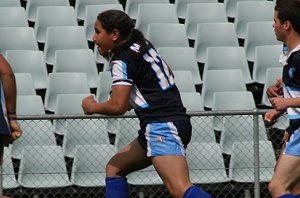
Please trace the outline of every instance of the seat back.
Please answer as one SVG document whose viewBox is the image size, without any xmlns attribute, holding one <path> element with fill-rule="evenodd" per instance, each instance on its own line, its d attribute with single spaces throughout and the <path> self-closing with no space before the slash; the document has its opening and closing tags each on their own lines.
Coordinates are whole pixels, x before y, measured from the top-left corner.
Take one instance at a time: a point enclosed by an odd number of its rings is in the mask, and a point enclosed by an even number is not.
<svg viewBox="0 0 300 198">
<path fill-rule="evenodd" d="M 22 7 L 17 6 L 15 7 L 1 7 L 1 4 L 0 6 L 0 27 L 26 27 L 30 26 L 28 24 L 26 13 L 24 8 Z"/>
<path fill-rule="evenodd" d="M 36 95 L 36 90 L 35 90 L 33 81 L 32 77 L 30 73 L 15 73 L 16 86 L 17 90 L 17 95 Z"/>
</svg>

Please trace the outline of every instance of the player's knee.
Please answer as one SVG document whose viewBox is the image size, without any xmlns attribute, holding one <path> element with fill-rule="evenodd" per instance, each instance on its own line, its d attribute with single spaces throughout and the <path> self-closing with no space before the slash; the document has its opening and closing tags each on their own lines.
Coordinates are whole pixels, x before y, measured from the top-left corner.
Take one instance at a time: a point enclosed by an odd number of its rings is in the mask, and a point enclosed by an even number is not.
<svg viewBox="0 0 300 198">
<path fill-rule="evenodd" d="M 277 179 L 275 179 L 274 178 L 269 182 L 268 186 L 268 189 L 269 191 L 272 195 L 277 194 L 278 191 L 284 191 L 288 190 L 288 186 L 287 186 L 279 180 Z"/>
</svg>

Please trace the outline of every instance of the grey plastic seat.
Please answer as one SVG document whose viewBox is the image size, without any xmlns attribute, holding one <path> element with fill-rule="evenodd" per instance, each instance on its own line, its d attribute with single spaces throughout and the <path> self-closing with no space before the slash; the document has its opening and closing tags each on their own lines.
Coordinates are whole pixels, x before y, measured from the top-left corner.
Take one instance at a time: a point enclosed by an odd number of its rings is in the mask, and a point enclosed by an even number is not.
<svg viewBox="0 0 300 198">
<path fill-rule="evenodd" d="M 189 165 L 189 173 L 191 181 L 196 184 L 208 184 L 228 182 L 230 181 L 226 173 L 224 161 L 219 143 L 204 143 L 194 142 L 189 144 L 186 151 L 187 161 Z"/>
<path fill-rule="evenodd" d="M 234 18 L 236 17 L 237 3 L 241 1 L 266 1 L 264 0 L 224 0 L 225 10 L 226 8 L 226 13 L 229 18 Z"/>
<path fill-rule="evenodd" d="M 233 152 L 230 160 L 229 171 L 229 176 L 233 181 L 241 183 L 250 183 L 254 182 L 254 155 L 253 142 L 235 142 L 233 145 Z M 271 141 L 259 141 L 259 159 L 260 171 L 259 175 L 260 177 L 259 182 L 269 182 L 273 176 L 276 160 L 273 147 Z"/>
<path fill-rule="evenodd" d="M 216 0 L 175 0 L 174 4 L 175 4 L 176 11 L 178 18 L 183 19 L 185 19 L 187 14 L 187 6 L 188 4 L 199 3 L 218 3 L 218 1 Z"/>
<path fill-rule="evenodd" d="M 192 74 L 190 71 L 186 70 L 176 70 L 174 71 L 173 72 L 174 76 L 174 80 L 177 87 L 180 92 L 196 92 L 196 90 L 195 85 L 193 81 Z"/>
<path fill-rule="evenodd" d="M 17 181 L 16 178 L 15 174 L 12 160 L 10 151 L 8 147 L 4 147 L 3 163 L 2 168 L 2 175 L 3 173 L 2 180 L 2 185 L 3 189 L 9 189 L 16 188 L 20 186 Z"/>
<path fill-rule="evenodd" d="M 42 98 L 40 95 L 19 95 L 21 96 L 17 96 L 16 105 L 17 106 L 16 111 L 17 115 L 41 115 L 45 114 L 45 111 L 43 103 Z"/>
<path fill-rule="evenodd" d="M 239 45 L 233 23 L 226 22 L 224 23 L 201 23 L 197 25 L 196 37 L 194 47 L 195 52 L 197 61 L 203 63 L 207 62 L 206 61 L 206 57 L 207 49 L 209 47 L 234 46 L 238 47 Z"/>
<path fill-rule="evenodd" d="M 226 91 L 246 91 L 247 89 L 244 81 L 243 76 L 240 70 L 232 69 L 228 69 L 226 70 L 207 70 L 206 73 L 205 77 L 203 80 L 203 84 L 202 91 L 201 93 L 204 106 L 208 108 L 212 108 L 213 100 L 213 95 L 215 92 Z"/>
<path fill-rule="evenodd" d="M 99 72 L 99 82 L 96 93 L 96 100 L 99 102 L 103 102 L 109 99 L 110 97 L 111 87 L 112 83 L 112 79 L 111 72 L 107 71 L 101 71 L 103 72 Z"/>
<path fill-rule="evenodd" d="M 26 27 L 30 26 L 28 24 L 26 13 L 24 8 L 22 7 L 17 6 L 15 7 L 1 7 L 1 4 L 0 6 L 0 27 Z"/>
<path fill-rule="evenodd" d="M 98 85 L 98 74 L 96 62 L 93 53 L 94 52 L 90 49 L 70 49 L 68 50 L 56 50 L 55 55 L 55 59 L 53 67 L 53 73 L 60 72 L 82 72 L 86 74 L 88 81 L 89 87 L 92 88 L 96 88 Z"/>
<path fill-rule="evenodd" d="M 191 3 L 187 5 L 187 12 L 184 24 L 186 29 L 188 38 L 192 40 L 195 40 L 196 36 L 197 26 L 198 23 L 203 23 L 224 22 L 228 22 L 225 10 L 224 4 L 222 3 Z"/>
<path fill-rule="evenodd" d="M 72 184 L 69 180 L 67 173 L 65 160 L 62 151 L 61 147 L 57 146 L 25 146 L 20 165 L 18 182 L 19 182 L 21 186 L 28 188 L 57 188 L 64 187 L 72 185 Z"/>
<path fill-rule="evenodd" d="M 56 50 L 77 49 L 89 49 L 87 40 L 82 26 L 61 26 L 59 27 L 48 27 L 47 30 L 45 43 L 44 50 L 44 54 L 45 62 L 50 65 L 54 65 L 53 64 L 55 60 L 55 52 Z"/>
<path fill-rule="evenodd" d="M 38 7 L 37 10 L 36 19 L 34 27 L 36 37 L 38 42 L 43 43 L 45 42 L 47 29 L 48 27 L 59 26 L 78 26 L 76 15 L 73 7 L 69 6 L 47 6 L 43 7 Z"/>
<path fill-rule="evenodd" d="M 152 3 L 150 4 L 139 4 L 138 9 L 137 16 L 135 24 L 135 28 L 139 29 L 144 35 L 146 35 L 149 24 L 154 23 L 173 23 L 178 24 L 179 22 L 176 13 L 174 4 L 162 4 L 160 3 L 156 4 Z"/>
<path fill-rule="evenodd" d="M 90 5 L 86 6 L 85 16 L 84 25 L 83 25 L 86 36 L 86 38 L 90 41 L 91 41 L 95 31 L 94 27 L 98 14 L 106 10 L 114 9 L 115 10 L 119 10 L 123 11 L 123 8 L 121 4 L 103 4 L 99 5 Z"/>
<path fill-rule="evenodd" d="M 157 50 L 160 55 L 172 70 L 187 70 L 191 71 L 193 78 L 195 86 L 196 85 L 202 84 L 202 80 L 200 74 L 199 68 L 197 62 L 194 52 L 194 49 L 190 47 L 161 47 L 157 49 Z"/>
<path fill-rule="evenodd" d="M 1 0 L 0 3 L 0 7 L 21 7 L 21 5 L 20 0 Z"/>
<path fill-rule="evenodd" d="M 266 93 L 268 87 L 276 83 L 278 79 L 281 79 L 282 77 L 283 68 L 281 67 L 277 67 L 275 68 L 269 68 L 266 70 L 266 74 L 264 86 L 263 90 L 262 99 L 262 104 L 267 106 L 272 107 L 272 106 Z"/>
<path fill-rule="evenodd" d="M 44 60 L 43 53 L 42 51 L 32 50 L 8 50 L 6 53 L 6 57 L 12 68 L 15 74 L 16 73 L 29 73 L 31 74 L 35 89 L 45 89 L 47 88 L 48 80 L 48 76 L 46 64 Z"/>
<path fill-rule="evenodd" d="M 238 2 L 237 3 L 237 7 L 236 16 L 234 22 L 235 28 L 238 38 L 240 38 L 244 39 L 246 34 L 247 24 L 248 22 L 261 21 L 272 21 L 274 16 L 274 5 L 273 1 L 240 1 Z"/>
<path fill-rule="evenodd" d="M 94 187 L 105 186 L 106 169 L 106 165 L 112 156 L 116 153 L 115 148 L 111 145 L 80 145 L 76 147 L 76 152 L 75 150 L 74 160 L 72 168 L 71 181 L 73 185 L 84 187 Z"/>
<path fill-rule="evenodd" d="M 279 62 L 279 58 L 282 53 L 282 45 L 268 45 L 264 46 L 257 46 L 255 50 L 254 64 L 253 67 L 253 80 L 258 83 L 263 84 L 265 83 L 266 73 L 267 68 L 279 67 L 283 67 L 281 63 Z"/>
<path fill-rule="evenodd" d="M 33 28 L 29 27 L 3 27 L 1 28 L 0 29 L 0 50 L 2 54 L 5 54 L 7 50 L 39 50 L 36 38 L 34 34 L 34 32 Z"/>
<path fill-rule="evenodd" d="M 247 24 L 247 28 L 244 45 L 246 56 L 248 61 L 254 61 L 255 51 L 255 50 L 257 46 L 270 45 L 277 45 L 282 44 L 281 42 L 277 40 L 274 32 L 274 28 L 272 27 L 273 23 L 273 21 L 260 21 L 258 22 L 248 22 Z"/>
<path fill-rule="evenodd" d="M 120 2 L 117 0 L 100 0 L 102 1 L 96 0 L 76 0 L 75 3 L 75 11 L 78 19 L 83 20 L 85 20 L 86 12 L 86 6 L 90 5 L 94 5 L 109 4 L 117 4 Z"/>
<path fill-rule="evenodd" d="M 35 22 L 36 20 L 36 16 L 38 7 L 45 6 L 70 6 L 70 4 L 69 0 L 27 0 L 26 7 L 27 19 L 32 22 Z"/>
<path fill-rule="evenodd" d="M 146 4 L 155 3 L 165 3 L 169 4 L 170 3 L 169 0 L 126 0 L 125 7 L 125 11 L 132 19 L 136 19 L 137 18 L 138 6 L 141 4 L 143 4 L 148 3 Z"/>
<path fill-rule="evenodd" d="M 33 81 L 32 77 L 30 73 L 15 73 L 16 85 L 17 91 L 17 95 L 36 95 L 36 90 L 35 90 Z"/>
<path fill-rule="evenodd" d="M 204 108 L 201 96 L 202 95 L 198 92 L 181 92 L 180 94 L 182 102 L 187 111 L 204 111 Z"/>
<path fill-rule="evenodd" d="M 154 46 L 155 48 L 164 47 L 189 47 L 189 44 L 184 25 L 183 24 L 171 23 L 150 23 L 148 29 L 147 33 L 145 38 L 149 39 Z"/>
<path fill-rule="evenodd" d="M 204 65 L 203 77 L 204 77 L 207 70 L 214 70 L 233 69 L 240 69 L 243 75 L 246 84 L 248 84 L 253 83 L 245 53 L 245 52 L 243 47 L 232 46 L 234 47 L 208 47 L 207 50 L 206 57 L 206 61 Z"/>
<path fill-rule="evenodd" d="M 44 106 L 45 104 L 45 109 L 51 111 L 51 112 L 55 112 L 56 107 L 57 97 L 59 94 L 75 94 L 79 93 L 84 94 L 89 94 L 90 92 L 90 87 L 89 89 L 87 78 L 85 73 L 77 73 L 73 72 L 65 73 L 61 72 L 59 73 L 50 73 L 49 76 L 49 84 L 46 90 L 45 97 Z"/>
</svg>

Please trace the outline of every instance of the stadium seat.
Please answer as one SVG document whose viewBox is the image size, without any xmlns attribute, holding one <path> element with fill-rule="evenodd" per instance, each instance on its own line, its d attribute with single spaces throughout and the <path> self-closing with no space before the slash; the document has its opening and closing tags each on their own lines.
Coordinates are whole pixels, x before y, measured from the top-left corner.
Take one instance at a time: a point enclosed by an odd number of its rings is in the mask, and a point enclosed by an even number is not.
<svg viewBox="0 0 300 198">
<path fill-rule="evenodd" d="M 266 73 L 267 68 L 279 67 L 283 67 L 281 63 L 279 62 L 279 58 L 282 53 L 282 45 L 268 45 L 264 46 L 257 46 L 255 50 L 254 64 L 253 67 L 253 80 L 258 83 L 263 84 L 265 83 Z"/>
<path fill-rule="evenodd" d="M 263 21 L 272 21 L 274 16 L 274 5 L 273 1 L 240 1 L 238 2 L 237 3 L 237 7 L 236 16 L 234 22 L 235 28 L 238 38 L 244 39 L 246 35 L 246 31 L 247 25 L 248 22 Z"/>
<path fill-rule="evenodd" d="M 19 95 L 21 96 L 17 96 L 16 105 L 16 111 L 17 115 L 41 115 L 45 114 L 45 111 L 42 99 L 42 97 L 38 95 Z"/>
<path fill-rule="evenodd" d="M 180 92 L 196 92 L 196 90 L 192 76 L 192 73 L 188 70 L 176 70 L 174 71 L 173 72 L 174 76 L 174 80 L 177 87 Z"/>
<path fill-rule="evenodd" d="M 274 28 L 272 26 L 274 22 L 272 21 L 260 21 L 258 22 L 248 22 L 247 24 L 247 28 L 244 45 L 247 60 L 253 62 L 254 60 L 255 53 L 255 49 L 257 46 L 268 45 L 278 45 L 283 43 L 277 40 L 274 32 Z"/>
<path fill-rule="evenodd" d="M 278 79 L 281 79 L 282 77 L 283 68 L 281 67 L 277 67 L 273 68 L 267 68 L 266 73 L 265 81 L 262 96 L 262 104 L 268 106 L 268 107 L 272 107 L 272 106 L 266 93 L 268 87 L 276 83 Z"/>
<path fill-rule="evenodd" d="M 187 18 L 186 17 L 187 11 L 187 6 L 188 4 L 197 3 L 218 3 L 218 1 L 216 0 L 175 0 L 174 4 L 175 4 L 176 11 L 178 18 L 183 19 Z"/>
<path fill-rule="evenodd" d="M 203 78 L 205 75 L 207 70 L 215 70 L 234 69 L 240 69 L 243 75 L 246 84 L 248 84 L 253 83 L 245 53 L 244 48 L 242 47 L 234 46 L 232 47 L 208 47 L 207 50 L 206 57 L 206 61 L 204 65 Z"/>
<path fill-rule="evenodd" d="M 153 166 L 154 165 L 150 165 L 150 166 L 141 170 L 130 173 L 127 177 L 128 179 L 128 183 L 131 185 L 137 185 L 135 186 L 142 185 L 163 185 L 163 182 Z M 147 194 L 151 192 L 148 192 L 144 194 Z M 143 189 L 141 191 L 143 194 Z"/>
<path fill-rule="evenodd" d="M 76 15 L 74 10 L 73 7 L 69 6 L 46 6 L 44 7 L 38 7 L 37 10 L 36 19 L 34 27 L 36 37 L 38 42 L 43 43 L 45 43 L 47 29 L 48 27 L 59 26 L 78 26 Z"/>
<path fill-rule="evenodd" d="M 10 151 L 8 147 L 4 147 L 3 157 L 2 174 L 2 188 L 5 189 L 9 189 L 16 188 L 20 186 L 17 181 L 16 178 L 15 174 L 12 160 Z"/>
<path fill-rule="evenodd" d="M 231 18 L 235 18 L 236 16 L 237 2 L 244 1 L 250 1 L 248 0 L 224 0 L 224 3 L 226 11 L 227 17 Z M 249 0 L 252 1 L 266 1 L 264 0 Z"/>
<path fill-rule="evenodd" d="M 195 52 L 197 61 L 201 63 L 205 63 L 206 62 L 206 58 L 207 48 L 210 47 L 232 46 L 239 46 L 238 40 L 234 29 L 234 25 L 233 24 L 228 22 L 223 22 L 225 23 L 201 23 L 197 25 L 196 37 L 194 47 Z"/>
<path fill-rule="evenodd" d="M 89 49 L 87 40 L 82 26 L 62 26 L 58 27 L 48 27 L 47 30 L 44 51 L 45 62 L 50 65 L 53 65 L 55 60 L 55 51 L 57 50 L 74 49 Z"/>
<path fill-rule="evenodd" d="M 216 143 L 216 139 L 215 134 L 213 127 L 212 116 L 193 116 L 191 117 L 192 131 L 192 135 L 190 143 L 195 143 L 193 142 L 202 143 Z"/>
<path fill-rule="evenodd" d="M 4 28 L 0 28 L 0 50 L 2 54 L 5 54 L 7 50 L 38 50 L 38 44 L 36 38 L 34 34 L 34 29 L 30 27 L 5 27 L 7 28 L 2 27 Z"/>
<path fill-rule="evenodd" d="M 106 165 L 112 156 L 116 153 L 115 148 L 111 145 L 78 145 L 75 152 L 73 165 L 72 166 L 71 182 L 74 185 L 82 187 L 96 187 L 105 186 L 106 169 Z"/>
<path fill-rule="evenodd" d="M 194 53 L 194 49 L 190 47 L 159 47 L 157 50 L 160 55 L 172 70 L 187 70 L 191 71 L 195 85 L 198 85 L 202 84 L 202 81 L 196 58 Z"/>
<path fill-rule="evenodd" d="M 75 3 L 75 11 L 78 19 L 83 21 L 85 20 L 86 12 L 86 6 L 90 5 L 94 5 L 109 4 L 119 4 L 119 1 L 117 0 L 100 0 L 102 1 L 96 0 L 76 0 Z"/>
<path fill-rule="evenodd" d="M 213 95 L 215 92 L 226 91 L 246 91 L 247 89 L 244 81 L 243 76 L 241 71 L 236 69 L 228 69 L 226 70 L 207 70 L 206 73 L 205 77 L 203 80 L 203 84 L 202 91 L 201 93 L 204 106 L 208 108 L 212 108 L 213 100 Z"/>
<path fill-rule="evenodd" d="M 45 97 L 44 105 L 46 110 L 53 112 L 56 110 L 57 95 L 62 94 L 75 94 L 79 93 L 84 94 L 89 94 L 90 92 L 90 87 L 89 89 L 87 78 L 85 73 L 77 73 L 73 72 L 67 73 L 59 72 L 61 73 L 50 73 L 49 76 L 49 82 L 48 86 L 46 90 Z"/>
<path fill-rule="evenodd" d="M 184 24 L 169 23 L 151 23 L 148 28 L 147 35 L 146 33 L 146 38 L 153 44 L 155 48 L 164 47 L 189 47 L 189 44 L 185 29 Z"/>
<path fill-rule="evenodd" d="M 277 120 L 277 121 L 273 126 L 273 128 L 281 129 L 282 130 L 286 130 L 286 129 L 289 125 L 289 121 L 288 114 L 286 113 L 282 114 Z"/>
<path fill-rule="evenodd" d="M 25 9 L 22 7 L 1 7 L 1 4 L 0 7 L 0 27 L 29 27 L 29 26 L 26 15 Z"/>
<path fill-rule="evenodd" d="M 34 83 L 32 77 L 30 73 L 15 73 L 16 86 L 17 90 L 17 95 L 36 95 L 36 91 L 34 87 Z"/>
<path fill-rule="evenodd" d="M 66 163 L 62 151 L 61 147 L 57 146 L 25 146 L 20 165 L 18 182 L 19 182 L 21 186 L 28 188 L 59 188 L 69 186 L 73 184 L 69 180 L 66 168 Z"/>
<path fill-rule="evenodd" d="M 181 92 L 180 94 L 182 102 L 187 111 L 204 111 L 203 103 L 202 100 L 201 96 L 199 92 Z"/>
<path fill-rule="evenodd" d="M 155 3 L 168 3 L 168 4 L 170 3 L 169 0 L 126 0 L 125 7 L 125 11 L 131 18 L 135 20 L 137 18 L 138 6 L 141 4 L 143 4 L 148 3 L 146 4 Z"/>
<path fill-rule="evenodd" d="M 20 0 L 1 0 L 0 3 L 0 7 L 21 7 L 21 5 Z"/>
<path fill-rule="evenodd" d="M 112 83 L 112 79 L 111 72 L 109 71 L 101 71 L 103 72 L 99 72 L 99 81 L 98 86 L 96 92 L 96 100 L 99 102 L 103 102 L 109 99 L 110 97 L 111 87 Z"/>
<path fill-rule="evenodd" d="M 69 0 L 27 0 L 26 7 L 27 19 L 32 22 L 35 22 L 36 20 L 36 16 L 38 7 L 45 6 L 43 7 L 50 6 L 70 6 L 70 4 Z"/>
<path fill-rule="evenodd" d="M 97 20 L 97 16 L 102 12 L 106 10 L 114 9 L 115 10 L 119 10 L 123 11 L 123 8 L 121 4 L 103 4 L 101 5 L 92 5 L 86 6 L 86 10 L 85 15 L 84 25 L 83 25 L 86 36 L 89 41 L 93 41 L 93 37 L 95 30 L 95 21 Z"/>
<path fill-rule="evenodd" d="M 10 64 L 15 74 L 16 73 L 29 73 L 31 74 L 35 89 L 46 89 L 47 87 L 48 81 L 48 77 L 47 68 L 44 60 L 43 53 L 42 51 L 32 50 L 9 50 L 6 52 L 6 56 L 7 60 Z"/>
<path fill-rule="evenodd" d="M 88 82 L 90 88 L 96 88 L 98 85 L 98 74 L 97 67 L 93 52 L 91 49 L 69 49 L 67 50 L 56 50 L 55 54 L 55 58 L 53 68 L 53 73 L 60 72 L 82 72 L 86 74 Z"/>
<path fill-rule="evenodd" d="M 187 12 L 184 24 L 185 24 L 185 28 L 187 33 L 188 38 L 191 40 L 195 40 L 196 38 L 197 24 L 202 23 L 224 22 L 228 22 L 225 10 L 223 3 L 192 3 L 187 5 Z"/>
<path fill-rule="evenodd" d="M 220 146 L 218 143 L 204 143 L 194 142 L 189 144 L 186 150 L 186 156 L 189 167 L 189 173 L 192 183 L 197 184 L 207 184 L 218 183 L 229 182 L 230 180 L 226 174 L 225 166 Z"/>
<path fill-rule="evenodd" d="M 97 45 L 95 45 L 94 48 L 93 52 L 94 50 L 94 56 L 97 64 L 105 64 L 107 61 L 99 52 L 97 48 Z"/>
<path fill-rule="evenodd" d="M 233 181 L 241 183 L 254 183 L 254 155 L 253 142 L 235 142 L 232 147 L 233 152 L 231 156 L 229 167 L 229 176 Z M 273 176 L 276 160 L 273 147 L 271 141 L 259 141 L 259 162 L 260 166 L 259 179 L 260 182 L 269 182 Z"/>
<path fill-rule="evenodd" d="M 145 36 L 147 33 L 148 28 L 149 24 L 154 23 L 171 23 L 178 24 L 179 22 L 176 14 L 175 7 L 173 4 L 164 4 L 158 3 L 156 4 L 153 3 L 149 4 L 139 4 L 138 9 L 137 16 L 135 24 L 135 28 L 139 29 Z"/>
</svg>

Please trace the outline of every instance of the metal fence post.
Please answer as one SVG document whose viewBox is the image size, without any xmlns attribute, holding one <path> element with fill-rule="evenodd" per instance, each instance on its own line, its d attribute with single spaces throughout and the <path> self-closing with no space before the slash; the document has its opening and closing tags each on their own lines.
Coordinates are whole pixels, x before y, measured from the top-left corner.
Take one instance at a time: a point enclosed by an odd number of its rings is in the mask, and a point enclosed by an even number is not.
<svg viewBox="0 0 300 198">
<path fill-rule="evenodd" d="M 254 131 L 253 136 L 254 156 L 254 197 L 256 198 L 260 198 L 260 174 L 259 154 L 259 126 L 258 121 L 259 123 L 258 116 L 259 116 L 258 111 L 257 109 L 254 109 L 253 122 L 253 127 Z"/>
</svg>

